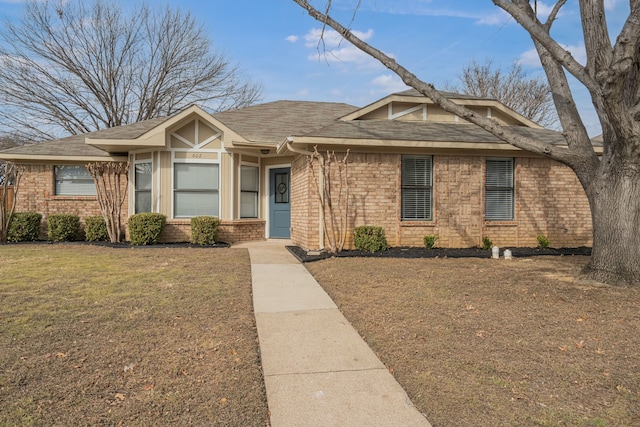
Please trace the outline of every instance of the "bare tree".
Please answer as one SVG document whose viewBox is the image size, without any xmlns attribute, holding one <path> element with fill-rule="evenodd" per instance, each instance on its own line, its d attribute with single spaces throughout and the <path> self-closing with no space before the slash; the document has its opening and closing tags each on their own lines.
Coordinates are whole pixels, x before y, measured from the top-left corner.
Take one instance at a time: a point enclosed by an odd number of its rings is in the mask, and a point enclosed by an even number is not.
<svg viewBox="0 0 640 427">
<path fill-rule="evenodd" d="M 348 225 L 349 211 L 348 159 L 349 155 L 349 149 L 340 160 L 334 151 L 327 151 L 325 155 L 319 153 L 316 145 L 312 154 L 308 156 L 308 164 L 313 176 L 317 195 L 321 208 L 320 212 L 328 247 L 328 252 L 337 253 L 342 251 L 346 241 Z M 318 171 L 316 176 L 314 164 L 317 164 Z M 337 192 L 333 190 L 337 187 Z"/>
<path fill-rule="evenodd" d="M 614 44 L 610 40 L 603 0 L 579 2 L 587 61 L 584 67 L 563 46 L 550 36 L 550 30 L 566 0 L 557 0 L 546 21 L 542 22 L 537 18 L 528 0 L 492 0 L 494 4 L 506 11 L 530 34 L 546 74 L 567 146 L 554 146 L 535 139 L 519 135 L 509 128 L 452 102 L 435 89 L 433 85 L 422 81 L 392 58 L 356 37 L 353 33 L 328 15 L 317 10 L 305 0 L 294 0 L 314 18 L 331 27 L 357 47 L 378 60 L 395 73 L 407 84 L 430 98 L 444 109 L 477 125 L 516 147 L 556 160 L 568 166 L 575 172 L 585 191 L 590 204 L 593 228 L 593 246 L 590 261 L 584 270 L 587 278 L 612 284 L 629 284 L 640 287 L 640 164 L 640 0 L 630 0 L 630 12 Z M 589 91 L 603 131 L 603 152 L 601 157 L 596 153 L 577 108 L 565 72 L 570 73 Z"/>
<path fill-rule="evenodd" d="M 458 77 L 460 85 L 448 84 L 445 90 L 497 100 L 529 119 L 545 127 L 552 127 L 558 124 L 558 118 L 554 106 L 550 88 L 548 82 L 541 78 L 529 78 L 520 64 L 514 62 L 506 72 L 500 69 L 493 69 L 493 62 L 489 59 L 482 65 L 474 60 L 465 66 Z"/>
<path fill-rule="evenodd" d="M 20 183 L 20 179 L 24 172 L 24 167 L 11 162 L 5 162 L 1 165 L 0 172 L 0 242 L 6 242 L 8 237 L 8 232 L 15 209 Z"/>
<path fill-rule="evenodd" d="M 30 0 L 26 3 L 23 19 L 17 23 L 8 22 L 0 32 L 0 101 L 3 105 L 0 116 L 5 126 L 35 138 L 48 138 L 69 134 L 78 134 L 167 115 L 195 103 L 214 111 L 240 107 L 254 103 L 260 96 L 261 86 L 243 78 L 240 69 L 221 54 L 214 52 L 202 27 L 191 14 L 168 8 L 152 8 L 144 5 L 125 10 L 116 4 L 101 0 L 92 1 Z"/>
<path fill-rule="evenodd" d="M 128 180 L 129 162 L 94 162 L 86 165 L 87 170 L 93 178 L 96 189 L 97 197 L 102 215 L 105 221 L 110 242 L 114 243 L 121 242 L 123 239 L 121 215 L 122 207 L 126 199 L 128 184 Z"/>
</svg>

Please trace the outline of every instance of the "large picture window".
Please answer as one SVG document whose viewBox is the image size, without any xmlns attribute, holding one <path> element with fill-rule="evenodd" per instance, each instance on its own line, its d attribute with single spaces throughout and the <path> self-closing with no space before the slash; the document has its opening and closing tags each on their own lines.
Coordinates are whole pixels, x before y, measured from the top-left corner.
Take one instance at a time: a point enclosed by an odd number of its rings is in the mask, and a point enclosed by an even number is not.
<svg viewBox="0 0 640 427">
<path fill-rule="evenodd" d="M 174 217 L 179 218 L 186 218 L 203 215 L 214 216 L 219 216 L 219 164 L 192 163 L 174 163 Z"/>
<path fill-rule="evenodd" d="M 485 219 L 491 221 L 510 220 L 514 220 L 514 162 L 512 158 L 502 158 L 498 159 L 486 159 L 486 166 L 485 193 Z"/>
<path fill-rule="evenodd" d="M 248 166 L 241 166 L 241 197 L 240 218 L 257 218 L 258 216 L 259 175 L 259 171 L 258 167 Z"/>
<path fill-rule="evenodd" d="M 135 213 L 152 212 L 152 162 L 135 163 L 134 185 L 135 193 Z"/>
<path fill-rule="evenodd" d="M 402 156 L 402 192 L 401 196 L 402 202 L 402 206 L 401 219 L 405 221 L 426 220 L 433 220 L 433 189 L 432 166 L 433 160 L 431 156 Z"/>
<path fill-rule="evenodd" d="M 92 177 L 84 166 L 70 165 L 54 165 L 55 185 L 55 195 L 90 196 L 96 196 L 96 188 Z"/>
</svg>

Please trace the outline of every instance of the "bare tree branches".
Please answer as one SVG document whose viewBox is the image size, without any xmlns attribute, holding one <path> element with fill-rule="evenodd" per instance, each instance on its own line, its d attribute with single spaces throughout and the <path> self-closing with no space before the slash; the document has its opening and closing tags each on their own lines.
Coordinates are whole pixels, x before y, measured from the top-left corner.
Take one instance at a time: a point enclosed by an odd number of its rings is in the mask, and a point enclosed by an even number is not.
<svg viewBox="0 0 640 427">
<path fill-rule="evenodd" d="M 121 242 L 124 236 L 123 233 L 121 219 L 121 210 L 127 195 L 129 162 L 94 162 L 86 165 L 86 168 L 93 178 L 96 188 L 97 196 L 100 208 L 107 227 L 107 231 L 111 242 L 114 243 Z"/>
<path fill-rule="evenodd" d="M 308 165 L 311 171 L 316 188 L 316 194 L 320 203 L 322 220 L 328 247 L 328 252 L 335 253 L 342 251 L 346 242 L 349 214 L 349 196 L 348 167 L 349 149 L 340 160 L 333 151 L 327 151 L 325 155 L 320 154 L 315 146 L 312 154 L 308 156 Z M 318 166 L 318 174 L 316 175 L 314 164 Z M 333 189 L 337 189 L 337 193 Z"/>
<path fill-rule="evenodd" d="M 4 104 L 0 116 L 7 126 L 36 138 L 46 138 L 68 134 L 77 134 L 171 114 L 196 102 L 206 108 L 216 111 L 250 105 L 260 97 L 261 86 L 242 78 L 240 69 L 221 54 L 212 51 L 210 41 L 193 15 L 169 8 L 153 9 L 143 4 L 126 13 L 120 6 L 102 0 L 61 2 L 31 0 L 26 4 L 24 17 L 19 24 L 9 23 L 1 34 L 4 42 L 0 47 L 0 100 Z"/>
<path fill-rule="evenodd" d="M 4 162 L 0 171 L 0 242 L 6 242 L 8 237 L 8 232 L 16 205 L 16 201 L 18 195 L 21 177 L 24 172 L 24 166 L 19 166 L 12 162 Z"/>
<path fill-rule="evenodd" d="M 503 140 L 519 148 L 549 157 L 569 165 L 575 164 L 576 162 L 585 163 L 584 153 L 574 154 L 565 149 L 530 138 L 523 137 L 507 127 L 501 126 L 495 121 L 485 117 L 451 101 L 436 90 L 434 86 L 419 79 L 406 68 L 401 65 L 394 59 L 360 39 L 334 19 L 318 11 L 305 0 L 292 0 L 302 7 L 315 19 L 331 27 L 348 41 L 361 50 L 376 59 L 400 77 L 405 84 L 414 88 L 440 105 L 443 109 L 479 126 Z"/>
<path fill-rule="evenodd" d="M 487 98 L 495 99 L 527 118 L 545 127 L 551 127 L 557 123 L 557 116 L 554 109 L 550 88 L 546 81 L 539 78 L 528 78 L 519 64 L 515 63 L 505 72 L 499 69 L 492 69 L 493 64 L 491 60 L 487 60 L 484 64 L 480 64 L 474 60 L 465 67 L 459 77 L 461 86 L 452 85 L 446 89 L 467 94 Z"/>
</svg>

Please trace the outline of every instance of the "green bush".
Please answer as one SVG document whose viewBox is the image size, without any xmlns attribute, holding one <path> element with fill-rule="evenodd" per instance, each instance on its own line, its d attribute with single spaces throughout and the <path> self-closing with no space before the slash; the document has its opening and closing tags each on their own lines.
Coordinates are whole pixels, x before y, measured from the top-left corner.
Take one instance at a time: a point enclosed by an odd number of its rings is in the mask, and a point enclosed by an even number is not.
<svg viewBox="0 0 640 427">
<path fill-rule="evenodd" d="M 166 216 L 158 213 L 140 213 L 131 216 L 128 221 L 128 225 L 131 242 L 132 245 L 149 245 L 156 244 L 166 223 Z"/>
<path fill-rule="evenodd" d="M 482 249 L 485 250 L 491 250 L 493 246 L 493 242 L 487 237 L 483 237 L 482 240 Z"/>
<path fill-rule="evenodd" d="M 424 237 L 424 245 L 426 249 L 430 249 L 434 248 L 436 243 L 438 239 L 438 235 L 427 235 L 425 236 Z"/>
<path fill-rule="evenodd" d="M 216 217 L 208 216 L 199 216 L 191 219 L 191 243 L 199 245 L 211 245 L 216 243 L 217 232 L 221 221 Z"/>
<path fill-rule="evenodd" d="M 538 248 L 541 249 L 548 249 L 550 245 L 550 241 L 543 235 L 541 234 L 536 237 L 536 238 L 538 242 Z"/>
<path fill-rule="evenodd" d="M 388 246 L 383 228 L 375 226 L 361 226 L 354 229 L 354 244 L 357 249 L 369 252 L 376 252 L 386 250 Z"/>
<path fill-rule="evenodd" d="M 80 229 L 80 220 L 78 215 L 70 214 L 52 214 L 47 217 L 48 239 L 55 242 L 64 241 L 73 241 L 78 237 Z"/>
<path fill-rule="evenodd" d="M 107 230 L 106 223 L 103 216 L 89 216 L 84 218 L 85 228 L 85 241 L 105 241 L 109 240 L 108 232 Z"/>
<path fill-rule="evenodd" d="M 8 232 L 7 240 L 11 242 L 29 241 L 33 241 L 37 239 L 39 234 L 39 229 L 42 218 L 41 214 L 34 212 L 26 212 L 22 213 L 14 213 L 12 217 Z"/>
</svg>

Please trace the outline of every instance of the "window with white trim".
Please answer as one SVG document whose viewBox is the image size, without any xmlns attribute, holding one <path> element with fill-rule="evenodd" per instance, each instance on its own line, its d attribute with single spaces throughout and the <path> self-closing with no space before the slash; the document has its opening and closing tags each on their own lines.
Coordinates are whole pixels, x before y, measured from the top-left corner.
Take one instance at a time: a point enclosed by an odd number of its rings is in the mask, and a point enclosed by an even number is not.
<svg viewBox="0 0 640 427">
<path fill-rule="evenodd" d="M 259 173 L 258 167 L 241 165 L 241 169 L 240 186 L 241 186 L 240 215 L 241 218 L 258 218 Z"/>
<path fill-rule="evenodd" d="M 433 184 L 432 168 L 433 160 L 432 156 L 402 156 L 402 176 L 401 191 L 402 206 L 401 219 L 404 221 L 429 221 L 433 219 Z"/>
<path fill-rule="evenodd" d="M 88 196 L 96 196 L 96 188 L 92 177 L 84 166 L 76 165 L 54 165 L 55 187 L 55 195 Z"/>
<path fill-rule="evenodd" d="M 152 212 L 152 162 L 142 162 L 134 164 L 134 197 L 135 213 Z"/>
<path fill-rule="evenodd" d="M 207 163 L 174 163 L 174 218 L 187 218 L 204 215 L 211 216 L 219 216 L 219 165 Z"/>
<path fill-rule="evenodd" d="M 514 160 L 511 158 L 492 158 L 486 160 L 485 193 L 485 220 L 492 221 L 508 221 L 514 219 Z"/>
</svg>

